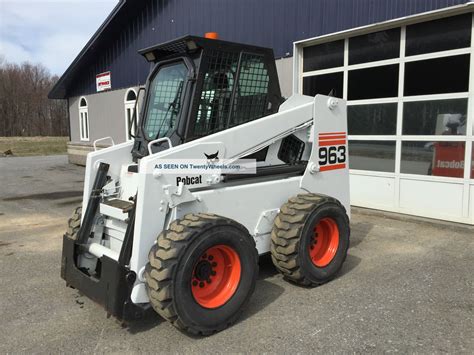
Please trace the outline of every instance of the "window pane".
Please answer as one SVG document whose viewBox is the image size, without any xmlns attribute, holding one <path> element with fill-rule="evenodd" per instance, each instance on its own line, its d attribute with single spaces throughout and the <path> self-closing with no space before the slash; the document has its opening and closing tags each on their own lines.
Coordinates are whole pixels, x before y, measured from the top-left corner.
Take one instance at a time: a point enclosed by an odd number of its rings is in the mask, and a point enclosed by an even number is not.
<svg viewBox="0 0 474 355">
<path fill-rule="evenodd" d="M 401 173 L 435 176 L 458 177 L 463 177 L 464 165 L 464 158 L 465 142 L 428 142 L 417 141 L 415 142 L 402 142 Z"/>
<path fill-rule="evenodd" d="M 351 100 L 366 99 L 392 97 L 396 97 L 398 93 L 398 86 L 399 64 L 384 66 L 349 71 L 348 84 L 348 99 Z"/>
<path fill-rule="evenodd" d="M 84 127 L 84 115 L 81 111 L 80 116 L 80 133 L 81 139 L 84 139 L 85 138 L 84 134 L 85 136 L 84 130 L 85 132 Z"/>
<path fill-rule="evenodd" d="M 467 99 L 454 99 L 452 100 L 441 100 L 413 102 L 405 102 L 403 109 L 403 134 L 410 135 L 466 135 L 467 107 Z"/>
<path fill-rule="evenodd" d="M 389 172 L 395 172 L 395 142 L 389 141 L 349 141 L 349 164 L 351 169 L 366 170 Z"/>
<path fill-rule="evenodd" d="M 211 51 L 210 54 L 209 63 L 205 73 L 199 100 L 198 105 L 196 120 L 193 127 L 191 137 L 195 138 L 207 135 L 225 129 L 228 125 L 230 111 L 232 104 L 232 94 L 237 73 L 238 65 L 240 54 L 237 52 Z"/>
<path fill-rule="evenodd" d="M 303 78 L 303 95 L 315 96 L 317 94 L 328 95 L 332 92 L 332 96 L 342 98 L 343 94 L 343 73 L 342 72 L 306 77 Z"/>
<path fill-rule="evenodd" d="M 390 103 L 388 104 L 361 105 L 347 106 L 348 126 L 350 135 L 392 135 L 396 134 L 397 112 L 397 103 Z"/>
<path fill-rule="evenodd" d="M 406 33 L 406 55 L 413 55 L 441 51 L 453 49 L 469 47 L 471 38 L 471 21 L 472 15 L 470 13 L 462 15 L 407 26 Z"/>
<path fill-rule="evenodd" d="M 315 46 L 307 47 L 303 48 L 303 72 L 331 68 L 343 66 L 344 62 L 344 39 L 339 41 L 331 42 L 320 44 Z"/>
<path fill-rule="evenodd" d="M 405 96 L 418 95 L 439 94 L 443 93 L 468 92 L 469 76 L 469 65 L 470 55 L 464 55 L 411 62 L 406 63 L 405 68 L 405 85 L 404 92 Z"/>
<path fill-rule="evenodd" d="M 147 137 L 153 139 L 167 136 L 169 131 L 173 129 L 176 120 L 181 110 L 181 99 L 184 83 L 186 79 L 187 69 L 185 65 L 181 62 L 162 67 L 152 80 L 150 84 L 145 130 Z"/>
<path fill-rule="evenodd" d="M 400 28 L 392 29 L 355 37 L 349 39 L 349 64 L 356 64 L 394 58 L 398 57 L 400 52 Z"/>
<path fill-rule="evenodd" d="M 88 118 L 88 114 L 86 111 L 84 114 L 85 129 L 84 134 L 84 136 L 87 140 L 89 137 L 89 127 L 88 129 L 89 123 Z"/>
<path fill-rule="evenodd" d="M 269 77 L 267 69 L 265 65 L 264 58 L 261 56 L 243 53 L 241 67 L 237 85 L 237 89 L 234 100 L 233 112 L 230 123 L 230 127 L 254 120 L 261 117 L 265 116 L 267 108 L 267 101 L 269 81 Z"/>
</svg>

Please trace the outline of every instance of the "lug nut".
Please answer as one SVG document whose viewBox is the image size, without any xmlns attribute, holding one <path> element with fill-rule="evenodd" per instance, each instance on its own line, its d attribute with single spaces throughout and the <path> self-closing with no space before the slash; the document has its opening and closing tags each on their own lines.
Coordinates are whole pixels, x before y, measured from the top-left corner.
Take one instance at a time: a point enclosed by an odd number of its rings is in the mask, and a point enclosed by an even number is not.
<svg viewBox="0 0 474 355">
<path fill-rule="evenodd" d="M 216 274 L 216 273 L 213 269 L 211 272 L 212 277 L 213 276 L 217 275 Z"/>
<path fill-rule="evenodd" d="M 209 285 L 211 282 L 212 282 L 210 278 L 206 280 Z"/>
<path fill-rule="evenodd" d="M 192 283 L 193 286 L 197 286 L 198 284 L 198 283 L 195 279 Z"/>
<path fill-rule="evenodd" d="M 199 284 L 199 287 L 202 288 L 204 287 L 204 282 L 201 281 Z"/>
<path fill-rule="evenodd" d="M 209 255 L 208 258 L 208 260 L 212 261 L 214 257 L 211 255 Z"/>
</svg>

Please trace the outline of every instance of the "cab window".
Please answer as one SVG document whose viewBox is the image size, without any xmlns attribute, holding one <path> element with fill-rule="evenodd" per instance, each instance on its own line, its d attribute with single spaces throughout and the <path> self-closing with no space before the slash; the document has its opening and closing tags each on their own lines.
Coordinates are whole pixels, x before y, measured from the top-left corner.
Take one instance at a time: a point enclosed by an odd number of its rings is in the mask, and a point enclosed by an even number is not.
<svg viewBox="0 0 474 355">
<path fill-rule="evenodd" d="M 182 100 L 183 90 L 187 74 L 187 69 L 183 62 L 178 62 L 161 67 L 152 80 L 150 84 L 150 89 L 146 112 L 144 129 L 145 133 L 149 139 L 154 139 L 164 137 L 175 127 L 177 118 L 180 114 L 182 107 Z"/>
</svg>

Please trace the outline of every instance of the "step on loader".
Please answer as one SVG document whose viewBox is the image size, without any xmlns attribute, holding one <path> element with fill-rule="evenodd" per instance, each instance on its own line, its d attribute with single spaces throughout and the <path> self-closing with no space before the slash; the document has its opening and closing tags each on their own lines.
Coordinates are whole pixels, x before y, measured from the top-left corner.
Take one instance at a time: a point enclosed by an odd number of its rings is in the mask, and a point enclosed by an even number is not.
<svg viewBox="0 0 474 355">
<path fill-rule="evenodd" d="M 343 265 L 349 245 L 349 187 L 346 106 L 343 100 L 321 95 L 312 97 L 296 94 L 285 100 L 281 96 L 274 57 L 271 49 L 194 36 L 181 38 L 139 51 L 152 66 L 141 100 L 139 120 L 135 117 L 130 124 L 133 140 L 88 153 L 82 206 L 75 210 L 63 239 L 61 276 L 67 283 L 104 307 L 108 313 L 125 322 L 142 317 L 145 312 L 152 309 L 179 329 L 195 334 L 209 335 L 231 325 L 248 302 L 256 286 L 259 255 L 270 253 L 275 266 L 285 279 L 303 286 L 317 286 L 334 278 Z M 229 161 L 253 162 L 254 170 L 241 174 L 223 169 L 205 169 Z M 202 160 L 201 170 L 183 172 L 172 170 Z"/>
</svg>

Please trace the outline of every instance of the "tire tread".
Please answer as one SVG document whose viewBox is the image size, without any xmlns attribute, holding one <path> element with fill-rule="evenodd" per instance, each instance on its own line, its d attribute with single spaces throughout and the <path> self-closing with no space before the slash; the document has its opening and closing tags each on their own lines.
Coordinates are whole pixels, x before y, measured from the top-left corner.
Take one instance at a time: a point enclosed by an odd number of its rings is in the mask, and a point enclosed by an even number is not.
<svg viewBox="0 0 474 355">
<path fill-rule="evenodd" d="M 271 256 L 273 263 L 285 279 L 304 286 L 316 286 L 325 282 L 318 283 L 310 280 L 305 276 L 299 262 L 298 253 L 301 233 L 310 214 L 316 209 L 326 203 L 335 203 L 345 211 L 344 207 L 335 199 L 331 197 L 312 193 L 298 195 L 290 198 L 280 209 L 279 213 L 275 219 L 273 228 L 271 234 Z"/>
<path fill-rule="evenodd" d="M 196 213 L 194 214 L 187 214 L 183 218 L 173 221 L 170 225 L 169 229 L 160 233 L 157 239 L 157 243 L 151 248 L 149 255 L 149 262 L 145 269 L 145 278 L 151 305 L 156 312 L 177 328 L 195 335 L 209 335 L 222 330 L 233 324 L 238 317 L 238 313 L 228 324 L 222 324 L 211 330 L 202 328 L 197 325 L 191 324 L 187 324 L 179 316 L 174 306 L 173 293 L 173 279 L 174 271 L 177 267 L 181 256 L 185 252 L 186 248 L 198 233 L 204 229 L 219 224 L 239 224 L 231 220 L 214 214 L 206 213 Z M 255 247 L 255 241 L 251 238 L 253 242 Z"/>
</svg>

